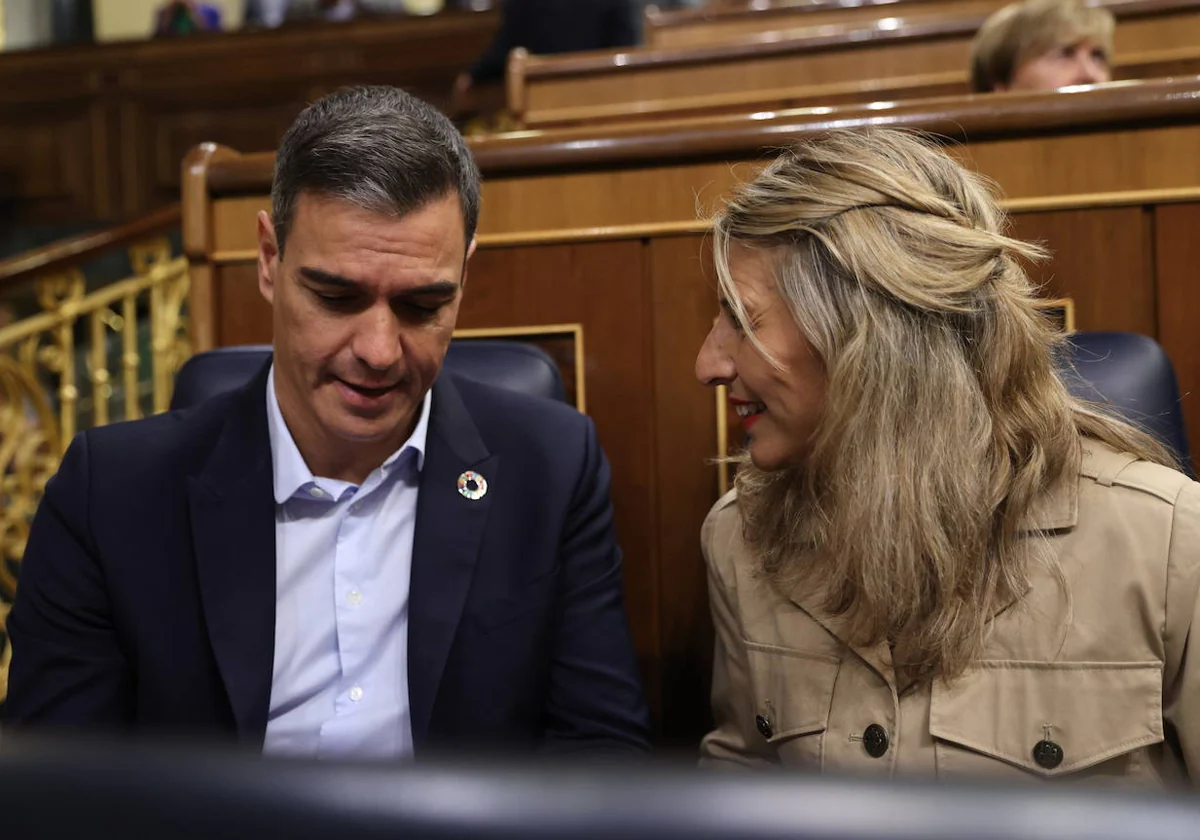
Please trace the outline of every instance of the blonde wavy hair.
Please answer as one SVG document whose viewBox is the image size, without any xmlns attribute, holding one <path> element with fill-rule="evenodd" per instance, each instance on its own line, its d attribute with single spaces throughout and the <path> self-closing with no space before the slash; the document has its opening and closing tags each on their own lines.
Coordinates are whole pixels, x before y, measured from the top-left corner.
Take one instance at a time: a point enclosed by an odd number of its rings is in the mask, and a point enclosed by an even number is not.
<svg viewBox="0 0 1200 840">
<path fill-rule="evenodd" d="M 1000 85 L 1009 85 L 1021 65 L 1046 53 L 1056 47 L 1091 39 L 1103 48 L 1110 63 L 1113 51 L 1114 16 L 1108 9 L 1087 5 L 1081 0 L 1024 0 L 1003 7 L 986 20 L 973 41 L 971 51 L 971 88 L 977 92 L 993 91 Z"/>
<path fill-rule="evenodd" d="M 765 576 L 785 593 L 798 585 L 820 593 L 824 610 L 847 619 L 852 640 L 861 644 L 892 643 L 896 671 L 913 683 L 956 676 L 981 654 L 990 617 L 1026 592 L 1032 562 L 1050 558 L 1042 540 L 1029 538 L 1026 519 L 1044 494 L 1061 481 L 1076 480 L 1083 435 L 1152 461 L 1174 465 L 1168 452 L 1148 435 L 1069 395 L 1054 368 L 1062 337 L 1037 308 L 1034 290 L 1019 260 L 1042 258 L 1041 248 L 1005 236 L 1006 220 L 984 178 L 965 169 L 923 136 L 890 129 L 865 133 L 835 132 L 790 149 L 733 194 L 714 221 L 714 256 L 720 290 L 750 343 L 778 368 L 778 364 L 753 332 L 729 266 L 731 245 L 761 250 L 771 258 L 777 293 L 825 367 L 827 398 L 804 465 L 764 473 L 743 455 L 735 481 L 745 537 Z"/>
</svg>

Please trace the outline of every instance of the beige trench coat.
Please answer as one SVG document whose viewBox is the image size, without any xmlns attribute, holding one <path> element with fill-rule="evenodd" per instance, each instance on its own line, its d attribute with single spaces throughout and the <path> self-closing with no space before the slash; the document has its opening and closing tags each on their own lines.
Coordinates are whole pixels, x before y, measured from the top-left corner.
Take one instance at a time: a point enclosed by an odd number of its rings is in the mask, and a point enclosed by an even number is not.
<svg viewBox="0 0 1200 840">
<path fill-rule="evenodd" d="M 742 540 L 735 492 L 716 503 L 702 530 L 716 633 L 713 698 L 716 727 L 702 742 L 702 765 L 751 767 L 781 765 L 877 776 L 990 777 L 996 781 L 1041 778 L 1113 780 L 1153 786 L 1186 780 L 1188 768 L 1200 778 L 1200 638 L 1188 645 L 1200 584 L 1200 485 L 1177 473 L 1088 442 L 1079 479 L 1047 499 L 1031 517 L 1030 527 L 1045 532 L 1067 579 L 1072 603 L 1069 625 L 1061 588 L 1047 570 L 1037 570 L 1027 596 L 995 616 L 984 658 L 959 679 L 898 695 L 887 644 L 865 648 L 847 644 L 839 627 L 799 590 L 786 597 L 758 577 Z"/>
</svg>

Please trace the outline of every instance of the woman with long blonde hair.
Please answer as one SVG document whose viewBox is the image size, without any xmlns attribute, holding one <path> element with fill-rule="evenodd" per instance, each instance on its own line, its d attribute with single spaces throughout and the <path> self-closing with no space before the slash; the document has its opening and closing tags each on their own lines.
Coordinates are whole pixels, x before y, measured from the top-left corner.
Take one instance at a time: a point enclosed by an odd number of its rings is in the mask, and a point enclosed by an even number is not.
<svg viewBox="0 0 1200 840">
<path fill-rule="evenodd" d="M 784 765 L 877 774 L 1115 776 L 1158 783 L 1183 778 L 1200 759 L 1200 647 L 1186 645 L 1200 587 L 1200 487 L 1172 468 L 1172 457 L 1151 436 L 1069 395 L 1054 367 L 1062 338 L 1042 315 L 1019 259 L 1042 257 L 1038 248 L 1006 236 L 1005 219 L 988 186 L 925 138 L 880 129 L 869 133 L 835 133 L 791 149 L 734 193 L 714 222 L 714 250 L 722 310 L 697 359 L 697 376 L 708 385 L 725 385 L 750 437 L 732 492 L 714 507 L 702 532 L 717 636 L 713 694 L 716 727 L 701 745 L 704 764 Z"/>
</svg>

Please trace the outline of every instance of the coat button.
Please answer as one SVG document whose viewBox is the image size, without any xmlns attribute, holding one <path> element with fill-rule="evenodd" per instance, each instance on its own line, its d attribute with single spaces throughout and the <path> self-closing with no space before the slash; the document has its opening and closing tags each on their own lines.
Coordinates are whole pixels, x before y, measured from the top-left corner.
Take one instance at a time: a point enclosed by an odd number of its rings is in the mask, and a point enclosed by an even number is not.
<svg viewBox="0 0 1200 840">
<path fill-rule="evenodd" d="M 769 719 L 762 715 L 757 715 L 755 721 L 758 732 L 766 739 L 770 739 L 774 734 L 772 725 Z"/>
<path fill-rule="evenodd" d="M 886 753 L 889 747 L 889 739 L 886 731 L 880 724 L 870 724 L 863 733 L 862 740 L 866 751 L 872 758 L 880 758 Z"/>
<path fill-rule="evenodd" d="M 1037 765 L 1044 769 L 1049 770 L 1056 768 L 1061 764 L 1064 758 L 1064 752 L 1061 746 L 1051 740 L 1042 740 L 1035 745 L 1032 751 L 1032 756 Z"/>
</svg>

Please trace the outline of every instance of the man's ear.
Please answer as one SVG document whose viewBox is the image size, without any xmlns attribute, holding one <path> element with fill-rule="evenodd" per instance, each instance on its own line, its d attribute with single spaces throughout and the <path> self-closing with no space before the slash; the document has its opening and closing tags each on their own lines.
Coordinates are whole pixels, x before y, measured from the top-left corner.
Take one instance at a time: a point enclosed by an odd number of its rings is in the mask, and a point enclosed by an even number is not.
<svg viewBox="0 0 1200 840">
<path fill-rule="evenodd" d="M 461 285 L 465 286 L 468 274 L 468 265 L 471 258 L 475 252 L 477 247 L 477 238 L 473 236 L 467 248 L 466 256 L 464 262 L 461 281 Z"/>
<path fill-rule="evenodd" d="M 266 211 L 259 211 L 257 215 L 258 258 L 257 265 L 258 281 L 260 292 L 268 303 L 273 303 L 275 280 L 278 270 L 280 256 L 275 228 L 272 220 Z"/>
</svg>

